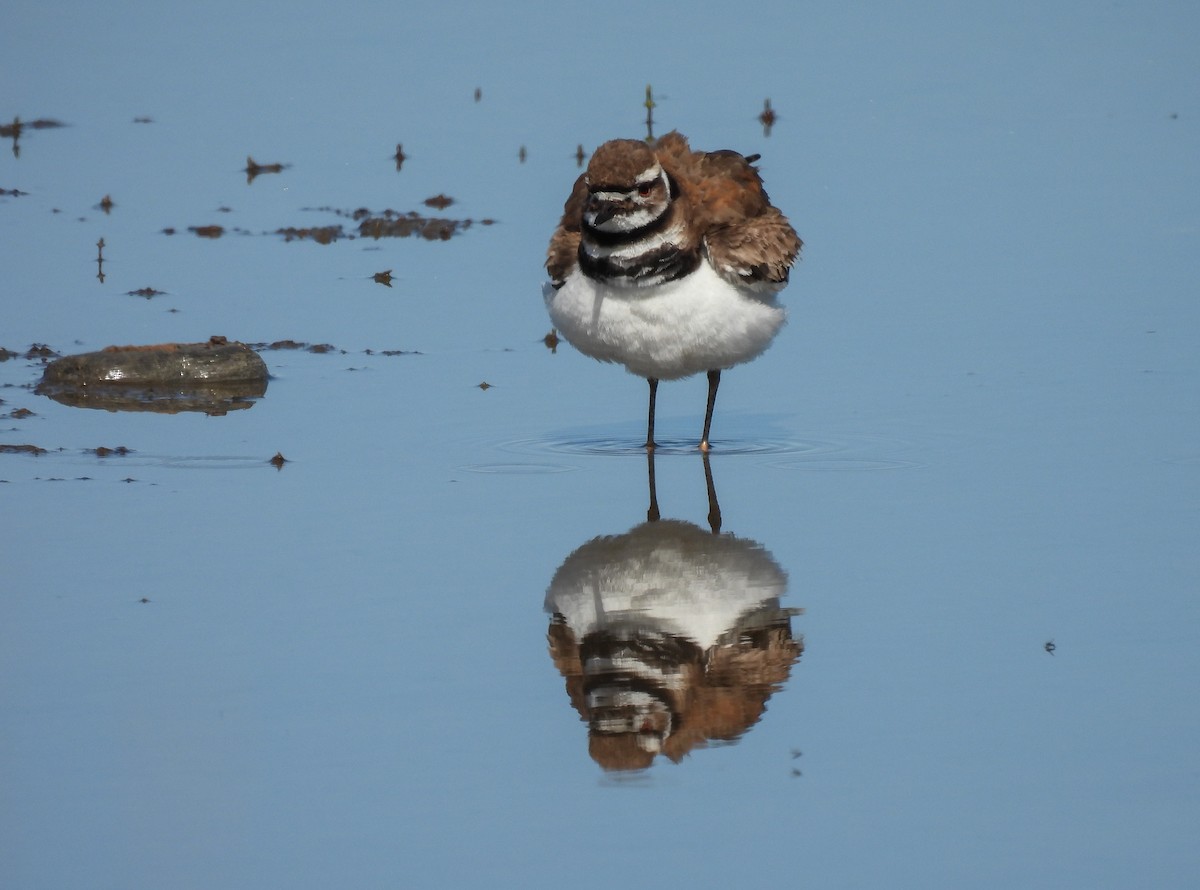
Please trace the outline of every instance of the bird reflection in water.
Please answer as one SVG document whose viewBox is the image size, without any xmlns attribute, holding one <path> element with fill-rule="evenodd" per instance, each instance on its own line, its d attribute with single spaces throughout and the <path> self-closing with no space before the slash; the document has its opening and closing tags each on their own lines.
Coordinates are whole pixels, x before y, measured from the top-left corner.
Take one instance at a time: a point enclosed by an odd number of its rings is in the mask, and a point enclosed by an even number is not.
<svg viewBox="0 0 1200 890">
<path fill-rule="evenodd" d="M 606 771 L 647 769 L 660 754 L 677 763 L 694 748 L 736 740 L 760 719 L 772 694 L 782 686 L 803 650 L 802 638 L 792 638 L 791 618 L 802 610 L 780 606 L 788 578 L 771 554 L 756 542 L 720 532 L 721 518 L 708 455 L 702 458 L 709 503 L 708 530 L 683 520 L 661 519 L 657 500 L 653 452 L 648 452 L 648 520 L 621 535 L 596 537 L 569 555 L 551 581 L 544 607 L 552 616 L 548 634 L 550 655 L 565 680 L 570 702 L 589 727 L 589 754 Z"/>
</svg>

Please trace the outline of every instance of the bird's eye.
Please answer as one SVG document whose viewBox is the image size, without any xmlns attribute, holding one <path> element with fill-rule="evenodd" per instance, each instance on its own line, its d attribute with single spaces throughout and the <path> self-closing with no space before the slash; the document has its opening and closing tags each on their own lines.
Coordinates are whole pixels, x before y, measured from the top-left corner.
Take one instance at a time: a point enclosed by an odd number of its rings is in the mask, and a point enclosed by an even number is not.
<svg viewBox="0 0 1200 890">
<path fill-rule="evenodd" d="M 637 191 L 639 196 L 644 197 L 648 197 L 651 193 L 653 189 L 654 183 L 653 181 L 649 182 L 645 182 L 637 184 Z"/>
</svg>

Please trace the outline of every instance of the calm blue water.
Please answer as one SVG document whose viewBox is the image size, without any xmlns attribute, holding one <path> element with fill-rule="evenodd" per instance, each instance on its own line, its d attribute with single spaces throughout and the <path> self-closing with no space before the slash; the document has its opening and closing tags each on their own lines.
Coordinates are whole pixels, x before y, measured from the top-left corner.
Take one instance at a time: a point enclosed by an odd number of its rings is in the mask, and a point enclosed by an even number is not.
<svg viewBox="0 0 1200 890">
<path fill-rule="evenodd" d="M 35 342 L 69 354 L 116 344 L 229 339 L 332 344 L 334 352 L 265 350 L 271 386 L 253 407 L 218 417 L 79 410 L 33 394 L 42 366 L 22 357 L 0 363 L 0 443 L 45 447 L 45 455 L 0 454 L 5 529 L 0 548 L 0 885 L 15 887 L 607 886 L 617 876 L 695 886 L 1185 888 L 1197 875 L 1200 459 L 1198 13 L 1186 4 L 839 7 L 771 3 L 732 15 L 729 5 L 568 4 L 91 4 L 19 2 L 8 4 L 0 41 L 0 121 L 62 121 L 0 143 L 0 346 L 22 355 Z M 724 376 L 710 466 L 723 537 L 712 538 L 704 462 L 684 445 L 700 434 L 705 381 L 663 384 L 655 492 L 664 522 L 649 525 L 643 381 L 541 341 L 549 329 L 540 294 L 545 245 L 575 175 L 575 146 L 643 134 L 645 84 L 654 87 L 658 133 L 677 126 L 699 147 L 761 152 L 767 188 L 807 242 L 786 297 L 792 321 L 767 355 Z M 578 642 L 599 626 L 620 651 L 685 668 L 671 744 L 641 772 L 603 770 L 579 713 Z M 357 224 L 336 212 L 362 208 L 476 220 L 453 239 L 286 241 L 276 229 Z M 246 184 L 246 158 L 289 166 Z M 709 662 L 679 636 L 725 640 Z M 768 138 L 756 118 L 768 96 L 780 119 Z M 456 203 L 439 212 L 421 202 L 442 192 Z M 629 596 L 654 620 L 628 621 Z M 223 225 L 215 241 L 188 228 Z"/>
</svg>

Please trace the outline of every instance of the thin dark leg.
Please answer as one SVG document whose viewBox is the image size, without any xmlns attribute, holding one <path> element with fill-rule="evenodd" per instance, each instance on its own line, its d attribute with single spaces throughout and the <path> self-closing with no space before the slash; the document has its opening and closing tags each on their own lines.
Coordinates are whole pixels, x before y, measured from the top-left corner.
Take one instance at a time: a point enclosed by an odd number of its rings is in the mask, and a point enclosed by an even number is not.
<svg viewBox="0 0 1200 890">
<path fill-rule="evenodd" d="M 656 446 L 654 439 L 655 415 L 656 394 L 659 381 L 655 378 L 648 378 L 650 392 L 649 396 L 648 425 L 647 439 L 645 447 L 649 450 L 653 450 Z"/>
<path fill-rule="evenodd" d="M 656 493 L 655 470 L 654 453 L 653 449 L 647 449 L 648 473 L 649 505 L 647 512 L 647 521 L 652 522 L 660 520 L 660 512 Z"/>
<path fill-rule="evenodd" d="M 709 507 L 708 520 L 713 535 L 720 533 L 722 518 L 720 508 L 717 498 L 708 452 L 702 453 Z"/>
<path fill-rule="evenodd" d="M 699 448 L 706 453 L 710 448 L 709 442 L 711 425 L 717 391 L 720 382 L 721 370 L 709 370 L 708 375 L 708 392 L 707 405 L 702 438 Z"/>
</svg>

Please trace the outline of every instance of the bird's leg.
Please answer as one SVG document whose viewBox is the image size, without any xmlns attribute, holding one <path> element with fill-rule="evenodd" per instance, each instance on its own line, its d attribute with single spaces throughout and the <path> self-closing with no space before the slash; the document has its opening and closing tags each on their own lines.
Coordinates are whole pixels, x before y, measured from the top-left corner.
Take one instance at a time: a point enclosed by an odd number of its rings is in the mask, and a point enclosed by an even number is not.
<svg viewBox="0 0 1200 890">
<path fill-rule="evenodd" d="M 721 370 L 708 371 L 708 390 L 707 405 L 702 438 L 699 446 L 700 450 L 706 452 L 710 451 L 709 437 L 717 390 L 720 382 Z"/>
<path fill-rule="evenodd" d="M 661 517 L 657 498 L 655 478 L 655 471 L 654 452 L 651 448 L 647 450 L 648 474 L 649 506 L 647 512 L 647 521 L 652 522 L 658 521 Z"/>
<path fill-rule="evenodd" d="M 649 387 L 648 429 L 646 442 L 645 446 L 647 450 L 653 450 L 656 446 L 654 439 L 655 415 L 656 394 L 659 381 L 655 378 L 648 378 Z"/>
<path fill-rule="evenodd" d="M 708 520 L 711 531 L 715 535 L 720 533 L 722 522 L 721 510 L 718 502 L 708 452 L 704 451 L 702 456 L 709 507 Z"/>
</svg>

